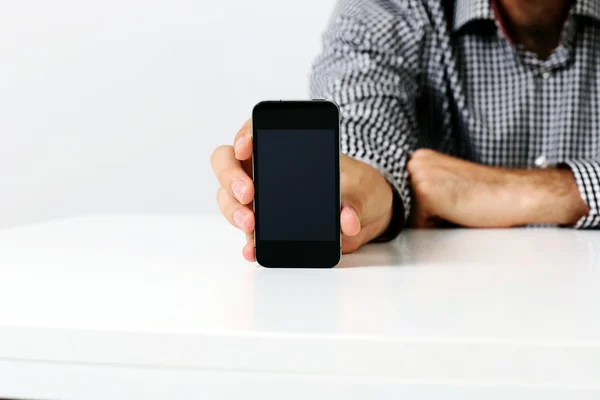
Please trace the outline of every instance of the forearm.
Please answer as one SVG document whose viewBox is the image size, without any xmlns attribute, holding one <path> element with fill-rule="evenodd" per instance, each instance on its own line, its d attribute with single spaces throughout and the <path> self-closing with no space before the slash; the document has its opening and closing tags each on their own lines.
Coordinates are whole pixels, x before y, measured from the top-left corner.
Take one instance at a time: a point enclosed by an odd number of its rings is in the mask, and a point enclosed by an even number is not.
<svg viewBox="0 0 600 400">
<path fill-rule="evenodd" d="M 564 168 L 538 170 L 524 169 L 515 169 L 487 166 L 463 160 L 426 149 L 421 149 L 414 152 L 407 166 L 411 178 L 412 192 L 414 196 L 414 205 L 411 211 L 411 225 L 417 227 L 427 227 L 436 225 L 435 221 L 447 221 L 461 226 L 481 228 L 498 228 L 536 224 L 574 225 L 590 212 L 581 192 L 578 178 L 566 164 Z"/>
<path fill-rule="evenodd" d="M 539 224 L 573 225 L 590 211 L 580 194 L 573 174 L 568 168 L 561 169 L 533 170 L 507 170 L 508 179 L 507 188 L 508 197 L 516 199 L 515 210 L 516 225 Z"/>
</svg>

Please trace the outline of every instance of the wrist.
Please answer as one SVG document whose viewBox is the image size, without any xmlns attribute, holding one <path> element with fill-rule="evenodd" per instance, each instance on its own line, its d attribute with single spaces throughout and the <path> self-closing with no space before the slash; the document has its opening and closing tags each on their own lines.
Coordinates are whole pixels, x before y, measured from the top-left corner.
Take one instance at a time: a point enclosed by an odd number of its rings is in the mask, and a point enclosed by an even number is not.
<svg viewBox="0 0 600 400">
<path fill-rule="evenodd" d="M 394 210 L 396 191 L 388 179 L 377 169 L 370 167 L 369 181 L 373 183 L 373 187 L 370 191 L 369 200 L 368 202 L 374 206 L 373 215 L 377 215 L 375 228 L 372 232 L 373 234 L 370 240 L 374 240 L 393 235 L 388 235 L 390 228 L 394 225 L 393 220 L 395 216 Z M 389 238 L 393 239 L 397 234 Z"/>
<path fill-rule="evenodd" d="M 384 236 L 388 237 L 388 232 L 393 224 L 392 223 L 394 216 L 395 218 L 394 207 L 395 203 L 394 202 L 396 191 L 386 179 L 382 177 L 384 182 L 380 193 L 381 197 L 380 210 L 381 214 L 380 215 L 378 227 L 375 234 L 374 239 L 377 239 Z"/>
</svg>

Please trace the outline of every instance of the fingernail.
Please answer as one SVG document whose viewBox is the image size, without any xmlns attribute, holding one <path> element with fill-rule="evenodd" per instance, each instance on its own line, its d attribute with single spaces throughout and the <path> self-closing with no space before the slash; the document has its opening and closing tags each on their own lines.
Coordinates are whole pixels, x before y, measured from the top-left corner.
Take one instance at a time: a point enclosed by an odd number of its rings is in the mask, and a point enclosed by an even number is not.
<svg viewBox="0 0 600 400">
<path fill-rule="evenodd" d="M 236 142 L 234 147 L 236 152 L 247 140 L 246 137 L 240 137 Z"/>
<path fill-rule="evenodd" d="M 244 195 L 246 190 L 246 183 L 241 180 L 236 180 L 232 185 L 232 190 L 234 194 L 238 201 L 242 201 Z"/>
<path fill-rule="evenodd" d="M 244 230 L 245 212 L 243 209 L 239 209 L 234 212 L 233 217 L 234 222 L 240 229 Z"/>
</svg>

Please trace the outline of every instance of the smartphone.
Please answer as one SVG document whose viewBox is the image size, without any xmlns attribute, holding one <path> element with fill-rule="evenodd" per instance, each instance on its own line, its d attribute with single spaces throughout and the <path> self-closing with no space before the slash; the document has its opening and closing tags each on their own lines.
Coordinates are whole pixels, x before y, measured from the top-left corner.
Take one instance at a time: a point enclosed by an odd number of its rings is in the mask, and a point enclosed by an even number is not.
<svg viewBox="0 0 600 400">
<path fill-rule="evenodd" d="M 252 112 L 253 134 L 253 176 L 255 188 L 254 206 L 255 218 L 255 252 L 258 263 L 265 267 L 317 268 L 332 267 L 339 263 L 341 255 L 340 212 L 340 164 L 339 109 L 335 103 L 324 100 L 303 101 L 264 101 L 257 104 Z"/>
</svg>

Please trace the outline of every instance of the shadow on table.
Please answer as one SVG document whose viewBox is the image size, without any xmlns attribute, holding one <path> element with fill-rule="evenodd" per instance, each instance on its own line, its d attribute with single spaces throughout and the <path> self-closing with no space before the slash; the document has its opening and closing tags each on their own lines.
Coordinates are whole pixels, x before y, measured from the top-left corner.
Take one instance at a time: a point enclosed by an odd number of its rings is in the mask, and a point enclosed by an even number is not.
<svg viewBox="0 0 600 400">
<path fill-rule="evenodd" d="M 365 267 L 400 266 L 402 265 L 402 254 L 396 242 L 391 242 L 387 243 L 374 243 L 364 246 L 356 252 L 351 254 L 344 254 L 340 262 L 335 268 L 338 269 Z"/>
<path fill-rule="evenodd" d="M 569 264 L 575 261 L 597 266 L 600 262 L 600 231 L 580 231 L 571 229 L 555 228 L 474 229 L 457 229 L 417 230 L 406 229 L 398 238 L 391 242 L 370 244 L 365 246 L 355 253 L 344 255 L 337 268 L 373 267 L 382 266 L 397 267 L 435 265 L 515 265 L 559 265 Z"/>
</svg>

